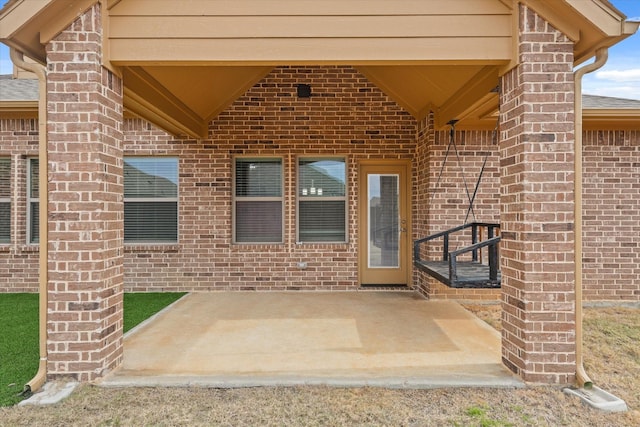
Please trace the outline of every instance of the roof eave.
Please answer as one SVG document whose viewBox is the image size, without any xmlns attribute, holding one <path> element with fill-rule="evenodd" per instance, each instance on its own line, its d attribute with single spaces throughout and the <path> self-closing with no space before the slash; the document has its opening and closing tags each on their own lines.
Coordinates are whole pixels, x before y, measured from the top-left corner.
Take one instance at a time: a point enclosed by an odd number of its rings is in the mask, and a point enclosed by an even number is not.
<svg viewBox="0 0 640 427">
<path fill-rule="evenodd" d="M 5 100 L 6 101 L 0 101 L 0 117 L 5 119 L 18 118 L 38 118 L 38 100 L 13 100 L 9 101 Z"/>
<path fill-rule="evenodd" d="M 576 52 L 576 56 L 574 60 L 575 65 L 578 65 L 594 57 L 597 50 L 603 47 L 611 47 L 635 34 L 640 28 L 640 22 L 632 21 L 624 21 L 622 24 L 622 30 L 620 35 L 609 37 L 600 41 L 600 43 L 594 44 L 585 49 L 581 50 L 580 52 Z"/>
<path fill-rule="evenodd" d="M 46 56 L 45 45 L 56 35 L 67 27 L 86 9 L 100 0 L 16 0 L 6 4 L 4 8 L 0 10 L 0 41 L 22 52 L 31 59 L 41 63 L 46 63 Z"/>
<path fill-rule="evenodd" d="M 583 129 L 591 131 L 596 130 L 600 131 L 615 130 L 633 130 L 640 131 L 640 109 L 585 109 L 583 112 Z"/>
</svg>

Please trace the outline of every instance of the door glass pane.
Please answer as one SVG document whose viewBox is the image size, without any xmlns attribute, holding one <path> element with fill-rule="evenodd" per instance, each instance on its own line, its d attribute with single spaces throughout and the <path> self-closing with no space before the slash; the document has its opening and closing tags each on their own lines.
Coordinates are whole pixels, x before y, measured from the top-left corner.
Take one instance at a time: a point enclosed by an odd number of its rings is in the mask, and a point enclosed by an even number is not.
<svg viewBox="0 0 640 427">
<path fill-rule="evenodd" d="M 399 242 L 400 238 L 399 201 L 399 176 L 394 174 L 369 174 L 367 188 L 369 224 L 368 263 L 370 268 L 399 268 Z"/>
</svg>

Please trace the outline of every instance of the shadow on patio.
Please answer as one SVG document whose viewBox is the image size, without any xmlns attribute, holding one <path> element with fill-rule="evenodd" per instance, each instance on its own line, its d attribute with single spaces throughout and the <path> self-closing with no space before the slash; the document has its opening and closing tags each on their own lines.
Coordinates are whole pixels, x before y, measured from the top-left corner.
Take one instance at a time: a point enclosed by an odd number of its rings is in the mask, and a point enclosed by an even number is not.
<svg viewBox="0 0 640 427">
<path fill-rule="evenodd" d="M 499 333 L 453 301 L 428 301 L 411 292 L 342 292 L 338 293 L 211 293 L 189 294 L 169 308 L 125 337 L 123 366 L 105 378 L 103 386 L 179 386 L 192 385 L 223 387 L 323 384 L 341 386 L 372 386 L 425 388 L 451 386 L 515 387 L 524 385 L 504 367 L 500 360 L 501 343 Z"/>
</svg>

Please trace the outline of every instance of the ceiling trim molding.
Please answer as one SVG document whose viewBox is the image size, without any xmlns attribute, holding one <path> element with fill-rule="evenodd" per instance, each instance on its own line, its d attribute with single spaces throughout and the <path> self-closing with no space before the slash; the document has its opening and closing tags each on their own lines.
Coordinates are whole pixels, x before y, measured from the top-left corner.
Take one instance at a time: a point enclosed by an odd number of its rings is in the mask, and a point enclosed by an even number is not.
<svg viewBox="0 0 640 427">
<path fill-rule="evenodd" d="M 196 138 L 205 138 L 208 133 L 208 123 L 198 115 L 140 67 L 128 67 L 123 70 L 123 78 L 127 83 L 124 90 L 124 100 L 125 106 L 141 116 L 165 128 L 175 134 L 183 133 Z M 176 133 L 176 128 L 181 131 Z"/>
<path fill-rule="evenodd" d="M 498 69 L 494 65 L 485 67 L 475 75 L 463 86 L 446 101 L 435 113 L 434 122 L 437 129 L 453 119 L 463 119 L 462 114 L 473 104 L 482 99 L 496 87 L 498 82 Z"/>
<path fill-rule="evenodd" d="M 239 98 L 257 83 L 264 79 L 274 68 L 270 66 L 268 67 L 264 67 L 252 78 L 248 80 L 243 84 L 241 85 L 221 102 L 218 107 L 213 110 L 206 119 L 207 122 L 211 121 L 217 116 L 224 111 L 234 102 Z"/>
</svg>

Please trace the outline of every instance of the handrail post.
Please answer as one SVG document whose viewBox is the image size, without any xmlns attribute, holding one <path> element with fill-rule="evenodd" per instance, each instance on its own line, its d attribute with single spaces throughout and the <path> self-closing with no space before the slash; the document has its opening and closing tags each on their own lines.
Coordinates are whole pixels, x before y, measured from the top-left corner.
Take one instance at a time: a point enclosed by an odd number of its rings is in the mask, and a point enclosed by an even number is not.
<svg viewBox="0 0 640 427">
<path fill-rule="evenodd" d="M 474 223 L 472 226 L 472 245 L 476 244 L 478 241 L 478 228 L 477 224 Z M 472 251 L 472 261 L 477 262 L 478 260 L 478 251 L 477 249 Z"/>
<path fill-rule="evenodd" d="M 488 250 L 489 254 L 489 277 L 491 281 L 497 281 L 498 271 L 498 252 L 497 243 L 494 243 L 489 246 Z"/>
<path fill-rule="evenodd" d="M 448 233 L 443 236 L 443 261 L 447 261 L 449 258 L 448 254 L 449 250 L 449 235 Z"/>
<path fill-rule="evenodd" d="M 450 284 L 452 287 L 456 287 L 458 278 L 457 271 L 457 260 L 455 255 L 449 258 L 449 278 Z"/>
</svg>

